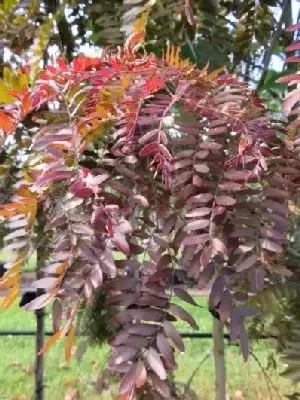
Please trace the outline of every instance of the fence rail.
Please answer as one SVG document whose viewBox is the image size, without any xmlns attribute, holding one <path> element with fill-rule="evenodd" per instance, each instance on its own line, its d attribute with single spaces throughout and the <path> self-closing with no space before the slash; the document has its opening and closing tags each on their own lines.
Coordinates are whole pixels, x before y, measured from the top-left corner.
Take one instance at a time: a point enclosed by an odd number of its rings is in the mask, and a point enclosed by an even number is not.
<svg viewBox="0 0 300 400">
<path fill-rule="evenodd" d="M 34 336 L 36 335 L 36 331 L 34 330 L 0 330 L 0 337 L 3 336 Z M 211 339 L 213 338 L 212 333 L 208 332 L 180 332 L 180 336 L 183 338 L 198 339 Z M 272 339 L 277 339 L 277 336 L 273 335 L 261 335 L 254 338 L 257 339 L 261 340 Z M 49 331 L 45 331 L 45 336 L 49 336 L 53 335 L 53 332 Z M 224 339 L 230 340 L 230 338 L 229 334 L 224 334 Z"/>
</svg>

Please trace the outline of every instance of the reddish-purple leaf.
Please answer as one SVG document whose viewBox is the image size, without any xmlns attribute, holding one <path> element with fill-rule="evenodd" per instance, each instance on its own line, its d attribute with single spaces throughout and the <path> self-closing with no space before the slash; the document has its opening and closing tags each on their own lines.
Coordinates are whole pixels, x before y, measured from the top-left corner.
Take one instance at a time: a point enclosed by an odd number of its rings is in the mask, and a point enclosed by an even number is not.
<svg viewBox="0 0 300 400">
<path fill-rule="evenodd" d="M 197 208 L 190 211 L 184 216 L 188 218 L 200 217 L 205 216 L 211 213 L 212 209 L 207 207 L 203 207 L 201 208 Z"/>
<path fill-rule="evenodd" d="M 250 268 L 251 267 L 257 262 L 258 258 L 257 254 L 254 254 L 246 258 L 236 267 L 236 271 L 239 272 L 241 272 L 245 270 Z"/>
<path fill-rule="evenodd" d="M 295 24 L 290 26 L 286 29 L 288 32 L 293 32 L 299 29 L 300 29 L 300 24 L 299 22 Z"/>
<path fill-rule="evenodd" d="M 152 321 L 157 322 L 161 321 L 165 317 L 165 313 L 162 311 L 157 309 L 145 308 L 146 309 L 130 310 L 131 312 L 132 310 L 132 316 L 136 319 L 138 319 L 146 321 Z"/>
<path fill-rule="evenodd" d="M 236 204 L 236 200 L 232 197 L 228 196 L 217 196 L 216 199 L 216 204 L 220 206 L 232 206 L 232 205 Z"/>
<path fill-rule="evenodd" d="M 231 313 L 230 330 L 230 336 L 231 340 L 235 340 L 239 338 L 240 334 L 242 329 L 243 323 L 240 311 L 236 308 L 233 308 L 232 315 Z"/>
<path fill-rule="evenodd" d="M 199 328 L 196 322 L 190 314 L 180 306 L 176 304 L 170 304 L 169 308 L 171 313 L 172 313 L 176 316 L 189 324 L 193 329 L 198 330 Z"/>
<path fill-rule="evenodd" d="M 230 318 L 233 306 L 233 301 L 231 293 L 227 290 L 225 290 L 222 297 L 220 305 L 218 311 L 220 315 L 220 320 L 224 322 L 228 320 Z"/>
<path fill-rule="evenodd" d="M 289 93 L 286 97 L 283 104 L 283 110 L 286 115 L 288 115 L 291 113 L 292 109 L 300 100 L 300 90 L 298 87 L 290 92 Z M 290 57 L 289 60 L 290 63 L 292 58 L 292 57 Z M 299 63 L 300 57 L 297 57 Z"/>
<path fill-rule="evenodd" d="M 194 168 L 197 172 L 205 174 L 209 173 L 209 167 L 205 164 L 196 164 L 195 163 Z"/>
<path fill-rule="evenodd" d="M 265 275 L 265 269 L 261 266 L 260 266 L 256 269 L 255 273 L 256 285 L 256 289 L 258 292 L 263 290 L 264 289 Z"/>
<path fill-rule="evenodd" d="M 83 286 L 83 292 L 86 299 L 88 303 L 90 302 L 93 294 L 93 287 L 90 281 L 91 280 L 86 280 Z"/>
<path fill-rule="evenodd" d="M 146 355 L 146 359 L 148 363 L 151 368 L 157 375 L 161 380 L 165 380 L 167 376 L 166 373 L 166 371 L 159 355 L 156 350 L 152 347 L 150 347 Z"/>
<path fill-rule="evenodd" d="M 270 200 L 265 200 L 264 202 L 263 200 L 263 205 L 267 207 L 269 209 L 273 211 L 275 211 L 284 216 L 287 215 L 288 212 L 288 208 L 286 204 L 283 204 L 276 201 L 277 202 Z"/>
<path fill-rule="evenodd" d="M 155 154 L 159 151 L 159 144 L 157 142 L 153 142 L 146 145 L 140 150 L 139 155 L 142 156 L 147 156 Z"/>
<path fill-rule="evenodd" d="M 123 277 L 119 278 L 106 282 L 104 286 L 107 289 L 118 291 L 129 290 L 134 288 L 138 285 L 139 281 L 137 278 L 126 277 Z"/>
<path fill-rule="evenodd" d="M 103 282 L 103 274 L 101 269 L 99 266 L 95 266 L 91 274 L 90 279 L 92 284 L 95 289 L 101 286 Z"/>
<path fill-rule="evenodd" d="M 173 229 L 177 221 L 177 215 L 174 213 L 167 218 L 163 226 L 162 233 L 164 235 L 168 235 Z"/>
<path fill-rule="evenodd" d="M 165 249 L 169 248 L 169 243 L 166 236 L 164 237 L 157 235 L 156 234 L 153 238 L 156 244 L 157 244 L 162 248 L 160 249 Z"/>
<path fill-rule="evenodd" d="M 168 253 L 166 253 L 161 256 L 157 264 L 157 269 L 159 270 L 163 269 L 172 262 L 172 258 L 170 254 Z"/>
<path fill-rule="evenodd" d="M 115 227 L 115 231 L 117 231 L 124 235 L 133 233 L 133 229 L 129 221 L 125 220 L 121 220 L 118 226 Z"/>
<path fill-rule="evenodd" d="M 200 203 L 207 203 L 213 199 L 215 197 L 210 193 L 204 193 L 202 194 L 201 194 L 191 197 L 188 202 L 191 203 L 195 204 Z"/>
<path fill-rule="evenodd" d="M 197 152 L 195 156 L 196 156 L 196 158 L 202 159 L 202 160 L 206 158 L 209 154 L 209 151 L 207 150 L 201 150 Z"/>
<path fill-rule="evenodd" d="M 52 298 L 53 297 L 48 294 L 43 294 L 41 295 L 25 305 L 25 308 L 28 310 L 36 310 L 45 307 L 51 300 Z"/>
<path fill-rule="evenodd" d="M 144 337 L 145 336 L 129 335 L 124 341 L 124 345 L 134 348 L 138 349 L 139 350 L 147 346 L 149 342 L 148 338 Z"/>
<path fill-rule="evenodd" d="M 129 336 L 128 332 L 127 332 L 124 330 L 123 330 L 112 336 L 108 339 L 108 343 L 112 346 L 119 346 L 124 343 L 124 342 Z"/>
<path fill-rule="evenodd" d="M 265 196 L 268 197 L 272 197 L 282 199 L 287 199 L 289 195 L 287 191 L 278 189 L 276 188 L 267 188 L 264 192 Z"/>
<path fill-rule="evenodd" d="M 241 327 L 240 334 L 239 340 L 240 339 L 241 352 L 245 361 L 249 360 L 248 359 L 249 353 L 249 345 L 248 336 L 245 328 L 243 324 Z"/>
<path fill-rule="evenodd" d="M 209 305 L 211 309 L 213 309 L 219 305 L 223 296 L 224 288 L 224 277 L 221 275 L 216 278 L 212 286 L 212 288 L 209 297 Z"/>
<path fill-rule="evenodd" d="M 123 377 L 120 383 L 119 390 L 119 395 L 123 395 L 126 394 L 131 393 L 133 389 L 135 386 L 136 372 L 137 368 L 137 364 L 136 363 L 132 365 L 128 371 Z"/>
<path fill-rule="evenodd" d="M 37 186 L 42 185 L 46 183 L 57 181 L 65 180 L 69 180 L 72 176 L 72 172 L 70 171 L 49 171 L 51 172 L 46 172 L 37 182 Z"/>
<path fill-rule="evenodd" d="M 128 330 L 129 333 L 131 334 L 145 336 L 152 336 L 158 331 L 159 325 L 149 324 L 136 323 L 136 324 L 130 326 Z"/>
<path fill-rule="evenodd" d="M 136 365 L 135 382 L 135 386 L 138 388 L 143 387 L 145 383 L 147 378 L 147 372 L 144 363 L 140 360 L 139 360 Z"/>
<path fill-rule="evenodd" d="M 124 253 L 124 254 L 129 255 L 130 253 L 130 248 L 128 243 L 125 237 L 126 236 L 120 233 L 116 232 L 115 233 L 111 240 L 112 240 L 112 242 L 116 247 L 118 249 Z"/>
<path fill-rule="evenodd" d="M 159 396 L 160 397 L 156 397 L 155 400 L 160 399 L 170 399 L 172 398 L 171 393 L 171 391 L 168 383 L 162 380 L 155 374 L 151 372 L 148 372 L 147 380 L 148 380 L 152 388 L 155 388 L 155 393 L 156 391 Z M 155 396 L 157 396 L 156 393 Z"/>
<path fill-rule="evenodd" d="M 195 17 L 194 17 L 192 8 L 190 2 L 190 0 L 185 0 L 185 11 L 187 18 L 188 22 L 190 25 L 194 25 L 195 23 Z"/>
<path fill-rule="evenodd" d="M 55 299 L 53 303 L 52 310 L 52 322 L 53 332 L 57 332 L 59 329 L 61 324 L 62 318 L 62 307 L 61 303 L 59 299 Z"/>
<path fill-rule="evenodd" d="M 104 249 L 106 250 L 100 252 L 99 257 L 99 261 L 103 270 L 103 272 L 107 273 L 109 277 L 114 278 L 116 277 L 116 266 L 113 259 L 112 255 L 108 249 Z"/>
<path fill-rule="evenodd" d="M 190 294 L 185 290 L 181 288 L 174 288 L 174 292 L 176 296 L 180 298 L 182 300 L 186 302 L 195 306 L 199 306 L 198 305 Z"/>
<path fill-rule="evenodd" d="M 211 136 L 219 136 L 228 131 L 228 127 L 224 126 L 220 126 L 222 127 L 217 127 L 209 130 L 210 137 Z"/>
<path fill-rule="evenodd" d="M 192 165 L 193 163 L 193 159 L 187 158 L 189 159 L 183 159 L 179 161 L 176 162 L 173 167 L 174 167 L 175 171 L 176 170 L 180 169 L 185 168 Z"/>
<path fill-rule="evenodd" d="M 167 307 L 168 303 L 168 301 L 164 298 L 159 297 L 161 296 L 156 296 L 151 294 L 145 293 L 136 301 L 136 304 L 142 306 L 153 306 L 161 308 L 163 308 Z"/>
<path fill-rule="evenodd" d="M 261 247 L 268 251 L 276 253 L 280 253 L 283 251 L 282 246 L 270 240 L 266 239 L 260 239 L 260 243 Z"/>
<path fill-rule="evenodd" d="M 215 251 L 223 254 L 227 254 L 227 249 L 224 243 L 221 239 L 217 238 L 213 238 L 212 241 L 212 246 Z"/>
<path fill-rule="evenodd" d="M 276 270 L 274 272 L 285 277 L 291 277 L 295 274 L 292 271 L 284 267 L 276 267 Z"/>
<path fill-rule="evenodd" d="M 197 286 L 199 289 L 203 289 L 210 281 L 213 277 L 215 273 L 215 267 L 213 263 L 209 263 L 199 275 Z"/>
<path fill-rule="evenodd" d="M 243 185 L 235 182 L 226 182 L 218 185 L 221 190 L 228 191 L 233 191 L 231 192 L 241 191 L 243 189 Z"/>
<path fill-rule="evenodd" d="M 258 314 L 258 310 L 254 307 L 241 307 L 240 306 L 239 311 L 242 317 L 252 317 Z"/>
<path fill-rule="evenodd" d="M 208 246 L 203 249 L 200 259 L 200 264 L 205 268 L 211 260 L 212 254 L 212 246 Z"/>
<path fill-rule="evenodd" d="M 157 347 L 160 353 L 164 358 L 172 360 L 173 356 L 173 351 L 174 351 L 167 339 L 165 335 L 165 334 L 160 332 L 157 336 Z"/>
<path fill-rule="evenodd" d="M 57 285 L 58 284 L 58 280 L 57 278 L 49 277 L 45 277 L 47 278 L 42 278 L 38 280 L 33 282 L 31 285 L 31 287 L 36 288 L 46 289 L 50 289 Z"/>
<path fill-rule="evenodd" d="M 250 175 L 250 173 L 251 172 L 247 171 L 229 170 L 227 171 L 225 171 L 224 174 L 225 178 L 230 179 L 228 180 L 239 181 L 244 181 L 248 179 Z"/>
<path fill-rule="evenodd" d="M 188 223 L 187 224 L 184 228 L 185 231 L 192 231 L 200 229 L 202 229 L 206 228 L 209 224 L 210 221 L 207 219 L 198 219 L 200 220 L 195 220 Z"/>
<path fill-rule="evenodd" d="M 174 343 L 178 349 L 179 351 L 183 352 L 184 350 L 184 344 L 182 340 L 180 335 L 175 328 L 170 322 L 166 320 L 163 324 L 163 328 L 166 334 L 166 336 L 170 338 Z"/>
<path fill-rule="evenodd" d="M 137 293 L 126 293 L 122 292 L 121 294 L 117 294 L 109 297 L 107 300 L 107 304 L 109 305 L 113 305 L 122 306 L 126 307 L 133 304 L 137 300 L 138 296 Z"/>
<path fill-rule="evenodd" d="M 263 228 L 260 228 L 261 235 L 262 235 L 268 238 L 278 240 L 284 240 L 284 236 L 283 234 L 279 232 L 274 229 L 270 228 L 266 228 L 262 227 Z"/>
<path fill-rule="evenodd" d="M 160 130 L 154 129 L 156 130 L 152 130 L 143 135 L 138 141 L 140 145 L 143 145 L 151 141 L 152 142 L 157 139 L 159 131 Z"/>
<path fill-rule="evenodd" d="M 299 63 L 300 61 L 300 57 L 298 56 L 289 56 L 291 57 L 287 57 L 285 61 L 288 63 Z"/>
<path fill-rule="evenodd" d="M 193 156 L 194 152 L 194 150 L 184 150 L 179 152 L 175 155 L 174 159 L 175 158 L 177 160 L 179 159 Z"/>
<path fill-rule="evenodd" d="M 147 199 L 145 199 L 147 198 L 141 195 L 135 195 L 134 197 L 133 195 L 133 200 L 142 207 L 145 208 L 149 207 L 149 203 Z"/>
<path fill-rule="evenodd" d="M 223 145 L 216 142 L 203 142 L 199 144 L 199 146 L 201 149 L 210 150 L 220 150 L 223 146 Z"/>
<path fill-rule="evenodd" d="M 281 77 L 278 79 L 277 80 L 278 83 L 290 83 L 295 82 L 295 83 L 300 81 L 300 74 L 296 73 L 292 73 L 294 74 L 291 74 Z"/>
<path fill-rule="evenodd" d="M 254 238 L 256 233 L 255 229 L 251 228 L 239 228 L 235 230 L 230 234 L 230 237 L 235 238 L 243 238 L 247 237 Z"/>
<path fill-rule="evenodd" d="M 208 240 L 210 236 L 208 235 L 210 234 L 200 234 L 202 235 L 197 235 L 189 236 L 185 237 L 182 242 L 182 245 L 187 246 L 191 246 L 201 244 Z"/>
<path fill-rule="evenodd" d="M 136 349 L 125 346 L 118 346 L 116 350 L 116 353 L 112 355 L 111 359 L 111 363 L 117 365 L 132 359 L 137 353 L 138 350 Z"/>
<path fill-rule="evenodd" d="M 192 171 L 189 170 L 184 172 L 179 175 L 176 175 L 175 186 L 177 186 L 185 184 L 193 175 L 193 171 Z"/>
</svg>

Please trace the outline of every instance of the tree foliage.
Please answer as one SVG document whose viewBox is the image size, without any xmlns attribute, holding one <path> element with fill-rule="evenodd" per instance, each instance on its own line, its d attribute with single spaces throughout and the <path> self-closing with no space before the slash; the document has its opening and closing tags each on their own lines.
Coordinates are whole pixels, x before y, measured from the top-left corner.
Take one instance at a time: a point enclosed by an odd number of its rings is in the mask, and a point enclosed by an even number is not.
<svg viewBox="0 0 300 400">
<path fill-rule="evenodd" d="M 144 1 L 118 0 L 113 2 L 108 1 L 94 2 L 86 9 L 91 21 L 90 26 L 93 32 L 92 39 L 95 43 L 103 45 L 115 43 L 120 45 L 128 35 L 138 30 L 147 32 L 147 42 L 149 49 L 158 51 L 170 41 L 174 45 L 183 47 L 183 54 L 202 68 L 208 60 L 212 69 L 227 65 L 230 70 L 241 74 L 247 81 L 255 71 L 255 76 L 260 76 L 265 69 L 267 72 L 270 61 L 268 57 L 275 53 L 281 53 L 289 40 L 289 36 L 282 27 L 291 25 L 291 1 L 262 1 L 246 0 L 242 1 L 226 0 L 185 1 L 181 0 L 154 0 Z M 282 7 L 282 18 L 275 18 L 275 7 Z M 188 14 L 192 16 L 192 21 L 183 17 L 183 11 L 188 9 Z M 274 35 L 278 35 L 274 47 L 272 43 Z M 265 66 L 260 65 L 263 58 Z"/>
<path fill-rule="evenodd" d="M 281 354 L 282 360 L 286 366 L 282 374 L 297 384 L 300 379 L 299 362 L 300 358 L 299 353 L 299 309 L 298 305 L 299 291 L 299 214 L 298 199 L 296 195 L 292 200 L 290 207 L 294 214 L 293 223 L 289 230 L 288 240 L 285 247 L 284 256 L 280 262 L 288 266 L 292 273 L 285 282 L 275 282 L 252 299 L 252 303 L 257 305 L 261 312 L 261 316 L 257 318 L 256 329 L 264 330 L 267 334 L 271 334 L 277 336 L 277 348 Z M 289 85 L 290 90 L 284 101 L 283 108 L 287 116 L 289 116 L 288 137 L 288 147 L 298 154 L 299 149 L 299 107 L 298 105 L 300 97 L 299 83 L 299 71 L 280 78 L 278 82 Z M 295 40 L 286 49 L 288 53 L 287 63 L 299 64 L 300 58 L 297 52 L 300 48 L 299 41 Z M 289 27 L 289 31 L 293 32 L 299 30 L 300 24 Z"/>
<path fill-rule="evenodd" d="M 219 71 L 209 72 L 207 67 L 201 70 L 180 58 L 179 49 L 172 46 L 168 47 L 163 58 L 145 52 L 141 46 L 142 32 L 130 37 L 118 53 L 106 51 L 101 58 L 77 57 L 69 65 L 61 58 L 40 73 L 36 82 L 7 92 L 16 101 L 2 105 L 0 112 L 0 125 L 5 148 L 16 142 L 15 158 L 19 160 L 18 176 L 12 187 L 9 201 L 0 207 L 0 214 L 6 232 L 4 250 L 11 256 L 5 265 L 7 271 L 0 284 L 7 292 L 0 305 L 6 309 L 20 293 L 21 267 L 35 249 L 46 254 L 46 263 L 40 267 L 44 276 L 32 285 L 44 290 L 43 294 L 27 305 L 28 310 L 37 310 L 53 301 L 53 324 L 56 332 L 45 344 L 44 351 L 59 339 L 66 337 L 66 359 L 70 357 L 74 338 L 76 313 L 83 302 L 91 303 L 96 290 L 101 287 L 106 291 L 108 305 L 116 307 L 116 313 L 111 320 L 117 331 L 109 341 L 112 348 L 109 368 L 122 375 L 118 399 L 135 399 L 143 392 L 147 398 L 170 398 L 166 373 L 176 368 L 174 350 L 184 351 L 184 345 L 173 324 L 178 318 L 186 321 L 192 328 L 198 329 L 193 317 L 173 302 L 175 296 L 194 304 L 186 289 L 193 284 L 200 288 L 211 282 L 210 308 L 217 310 L 221 318 L 229 327 L 231 338 L 240 340 L 242 353 L 247 359 L 248 351 L 244 318 L 255 314 L 254 308 L 243 305 L 249 293 L 261 291 L 269 274 L 286 275 L 287 271 L 276 264 L 288 226 L 288 199 L 297 186 L 299 161 L 293 148 L 284 142 L 284 126 L 268 117 L 260 100 L 247 85 Z M 4 167 L 2 171 L 4 178 L 8 170 Z"/>
</svg>

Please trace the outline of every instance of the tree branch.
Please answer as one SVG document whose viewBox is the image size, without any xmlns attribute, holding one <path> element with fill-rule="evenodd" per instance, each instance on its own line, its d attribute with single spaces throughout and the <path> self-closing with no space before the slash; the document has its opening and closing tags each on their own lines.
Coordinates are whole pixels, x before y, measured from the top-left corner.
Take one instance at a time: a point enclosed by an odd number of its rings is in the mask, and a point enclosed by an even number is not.
<svg viewBox="0 0 300 400">
<path fill-rule="evenodd" d="M 269 47 L 267 51 L 265 52 L 263 60 L 263 71 L 260 79 L 257 86 L 257 90 L 260 90 L 264 83 L 267 75 L 268 70 L 275 47 L 282 33 L 282 26 L 285 19 L 286 12 L 287 12 L 290 1 L 291 0 L 283 0 L 282 11 L 281 15 L 278 21 L 277 26 Z"/>
</svg>

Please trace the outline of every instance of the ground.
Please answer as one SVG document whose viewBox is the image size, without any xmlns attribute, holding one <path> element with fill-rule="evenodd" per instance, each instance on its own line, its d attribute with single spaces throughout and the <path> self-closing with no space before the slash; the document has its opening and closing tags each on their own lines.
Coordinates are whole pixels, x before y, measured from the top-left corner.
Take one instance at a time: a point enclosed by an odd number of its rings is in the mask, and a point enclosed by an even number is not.
<svg viewBox="0 0 300 400">
<path fill-rule="evenodd" d="M 64 364 L 64 345 L 62 341 L 49 350 L 46 355 L 45 375 L 46 381 L 46 400 L 97 400 L 112 400 L 114 389 L 109 390 L 103 394 L 96 394 L 93 386 L 109 354 L 109 349 L 105 346 L 98 348 L 93 347 L 88 350 L 81 362 L 73 358 L 68 364 Z M 295 391 L 290 382 L 280 377 L 277 372 L 270 370 L 265 371 L 270 377 L 272 383 L 269 382 L 253 357 L 245 364 L 240 356 L 238 347 L 226 344 L 226 355 L 229 399 L 238 400 L 264 400 L 281 399 L 286 394 Z M 0 336 L 0 400 L 32 400 L 33 386 L 34 337 L 24 337 Z M 175 380 L 181 382 L 187 382 L 190 377 L 212 347 L 212 340 L 185 339 L 186 352 L 177 356 L 179 368 L 175 376 Z M 214 400 L 214 372 L 213 359 L 210 355 L 196 374 L 192 382 L 192 388 L 197 393 L 199 400 Z M 8 310 L 0 312 L 0 330 L 17 329 L 35 329 L 35 323 L 34 314 L 19 309 L 17 305 Z M 212 318 L 206 307 L 202 308 L 187 306 L 193 314 L 199 325 L 201 332 L 211 332 Z M 252 351 L 265 369 L 268 363 L 268 358 L 272 352 L 272 347 L 264 341 L 258 343 L 252 343 Z M 200 296 L 197 300 L 200 305 L 206 306 L 206 299 Z M 180 323 L 180 331 L 188 331 L 184 323 Z M 51 325 L 50 316 L 47 315 L 47 325 L 50 330 Z M 270 389 L 273 383 L 277 390 Z"/>
</svg>

